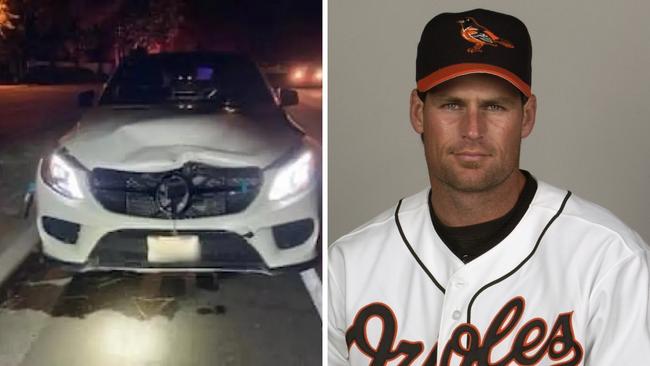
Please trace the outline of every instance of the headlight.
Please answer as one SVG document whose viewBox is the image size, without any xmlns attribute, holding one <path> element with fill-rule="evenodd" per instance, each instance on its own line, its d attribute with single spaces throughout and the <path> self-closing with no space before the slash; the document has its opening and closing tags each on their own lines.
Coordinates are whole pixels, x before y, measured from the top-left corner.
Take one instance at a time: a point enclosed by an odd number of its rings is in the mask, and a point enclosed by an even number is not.
<svg viewBox="0 0 650 366">
<path fill-rule="evenodd" d="M 43 160 L 41 167 L 41 173 L 43 181 L 55 191 L 66 197 L 76 199 L 81 199 L 84 197 L 80 187 L 78 174 L 83 169 L 78 162 L 60 152 L 56 152 Z"/>
<path fill-rule="evenodd" d="M 269 200 L 279 200 L 303 190 L 309 185 L 314 173 L 314 159 L 311 151 L 304 151 L 296 158 L 291 160 L 284 166 L 280 167 L 275 178 L 272 183 L 269 195 Z"/>
</svg>

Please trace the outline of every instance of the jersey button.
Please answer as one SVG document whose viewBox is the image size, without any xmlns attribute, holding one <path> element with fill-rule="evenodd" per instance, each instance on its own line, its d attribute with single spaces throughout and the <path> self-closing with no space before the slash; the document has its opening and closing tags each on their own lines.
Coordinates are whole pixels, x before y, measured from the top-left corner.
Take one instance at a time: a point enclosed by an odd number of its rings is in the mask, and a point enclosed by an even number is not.
<svg viewBox="0 0 650 366">
<path fill-rule="evenodd" d="M 452 313 L 452 318 L 455 320 L 459 320 L 461 316 L 461 312 L 458 310 L 457 310 Z"/>
</svg>

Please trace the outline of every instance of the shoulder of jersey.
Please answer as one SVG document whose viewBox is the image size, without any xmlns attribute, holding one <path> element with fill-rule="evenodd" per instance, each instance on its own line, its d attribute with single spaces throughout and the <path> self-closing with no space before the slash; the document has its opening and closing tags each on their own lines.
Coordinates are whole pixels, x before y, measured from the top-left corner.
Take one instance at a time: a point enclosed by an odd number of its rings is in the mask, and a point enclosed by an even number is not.
<svg viewBox="0 0 650 366">
<path fill-rule="evenodd" d="M 333 243 L 330 247 L 349 248 L 352 246 L 360 246 L 377 245 L 382 239 L 397 234 L 397 229 L 394 218 L 397 202 L 392 207 L 386 210 L 369 221 L 353 230 L 349 233 L 343 236 Z M 404 198 L 400 207 L 400 218 L 415 213 L 421 213 L 421 210 L 428 212 L 427 198 L 429 189 L 427 188 L 413 195 Z"/>
<path fill-rule="evenodd" d="M 599 205 L 572 194 L 560 216 L 558 218 L 558 222 L 564 222 L 571 227 L 573 232 L 577 233 L 589 231 L 595 231 L 611 237 L 624 246 L 631 252 L 637 252 L 649 249 L 638 234 L 626 225 L 610 211 Z M 541 209 L 557 210 L 557 206 L 558 198 L 567 193 L 565 191 L 538 180 L 538 192 L 530 206 Z"/>
</svg>

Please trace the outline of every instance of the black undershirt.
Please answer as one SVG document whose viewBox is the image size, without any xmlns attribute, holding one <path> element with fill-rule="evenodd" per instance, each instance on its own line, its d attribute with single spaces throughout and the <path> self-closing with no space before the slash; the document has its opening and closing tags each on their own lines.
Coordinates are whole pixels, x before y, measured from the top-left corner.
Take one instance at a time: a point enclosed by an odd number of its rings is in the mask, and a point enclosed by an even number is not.
<svg viewBox="0 0 650 366">
<path fill-rule="evenodd" d="M 537 190 L 537 182 L 528 171 L 521 170 L 525 177 L 526 181 L 523 189 L 514 207 L 502 217 L 486 222 L 468 226 L 458 227 L 452 227 L 444 225 L 435 214 L 431 200 L 431 191 L 429 192 L 428 201 L 430 214 L 434 228 L 447 247 L 460 259 L 465 263 L 469 262 L 483 254 L 492 248 L 504 239 L 517 225 L 527 210 Z"/>
</svg>

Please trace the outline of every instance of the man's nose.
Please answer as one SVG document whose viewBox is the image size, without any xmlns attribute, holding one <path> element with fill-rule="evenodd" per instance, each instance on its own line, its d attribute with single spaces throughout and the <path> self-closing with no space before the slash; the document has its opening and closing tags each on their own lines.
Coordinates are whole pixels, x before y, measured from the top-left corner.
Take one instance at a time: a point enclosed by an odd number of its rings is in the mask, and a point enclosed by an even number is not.
<svg viewBox="0 0 650 366">
<path fill-rule="evenodd" d="M 484 124 L 483 117 L 479 108 L 477 107 L 469 107 L 465 116 L 461 128 L 462 137 L 473 140 L 483 138 L 483 126 Z"/>
</svg>

